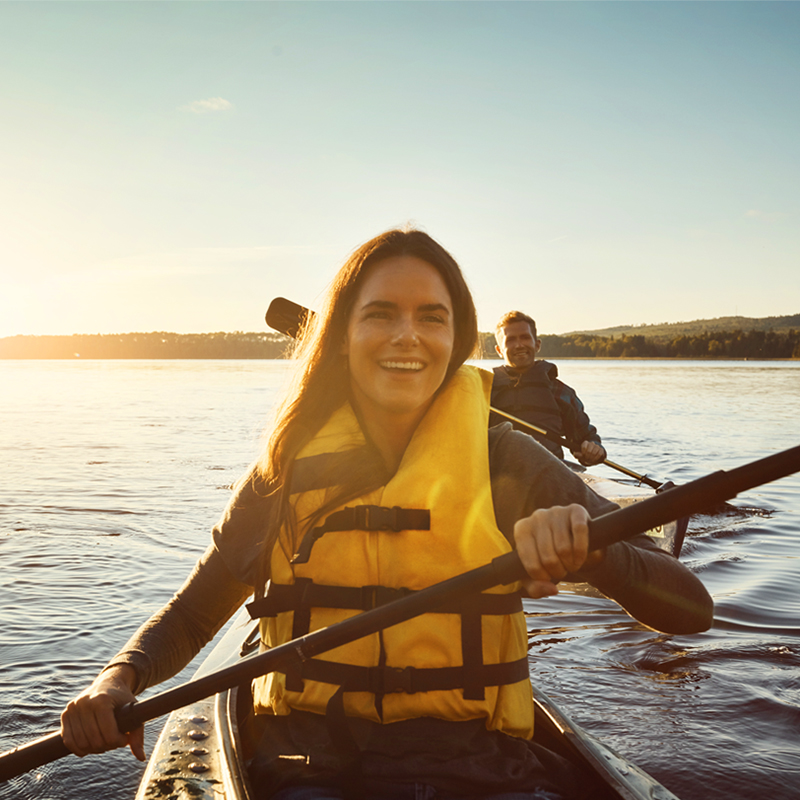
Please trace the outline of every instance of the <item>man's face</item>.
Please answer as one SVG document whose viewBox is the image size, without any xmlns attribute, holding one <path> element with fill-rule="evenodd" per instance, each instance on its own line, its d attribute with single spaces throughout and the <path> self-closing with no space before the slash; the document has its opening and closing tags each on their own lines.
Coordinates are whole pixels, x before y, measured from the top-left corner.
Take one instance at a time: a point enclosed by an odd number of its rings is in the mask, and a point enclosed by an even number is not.
<svg viewBox="0 0 800 800">
<path fill-rule="evenodd" d="M 534 337 L 529 324 L 523 321 L 517 321 L 506 324 L 502 329 L 502 333 L 498 337 L 496 349 L 498 353 L 510 367 L 518 369 L 526 369 L 534 363 L 536 354 L 541 346 L 541 340 Z"/>
</svg>

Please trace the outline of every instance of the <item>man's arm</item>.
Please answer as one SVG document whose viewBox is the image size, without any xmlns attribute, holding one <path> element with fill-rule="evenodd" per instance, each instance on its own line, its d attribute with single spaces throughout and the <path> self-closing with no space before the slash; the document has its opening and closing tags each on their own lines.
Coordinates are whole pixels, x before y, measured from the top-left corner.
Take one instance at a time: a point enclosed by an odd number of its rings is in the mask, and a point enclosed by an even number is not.
<svg viewBox="0 0 800 800">
<path fill-rule="evenodd" d="M 566 438 L 570 443 L 570 448 L 573 455 L 583 466 L 589 466 L 602 462 L 607 455 L 597 431 L 596 427 L 592 425 L 581 401 L 573 388 L 557 379 L 553 381 L 554 387 L 554 394 L 561 413 Z"/>
</svg>

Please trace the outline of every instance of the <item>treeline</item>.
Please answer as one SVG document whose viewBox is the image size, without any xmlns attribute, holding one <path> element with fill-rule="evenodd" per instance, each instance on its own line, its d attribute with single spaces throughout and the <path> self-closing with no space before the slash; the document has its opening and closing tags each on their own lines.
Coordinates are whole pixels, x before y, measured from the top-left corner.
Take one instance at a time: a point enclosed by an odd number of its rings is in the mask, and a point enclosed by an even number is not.
<svg viewBox="0 0 800 800">
<path fill-rule="evenodd" d="M 285 357 L 291 340 L 279 333 L 230 333 L 182 334 L 163 332 L 125 334 L 53 336 L 14 336 L 0 339 L 0 359 L 73 359 L 77 358 L 98 359 L 272 359 Z"/>
<path fill-rule="evenodd" d="M 230 333 L 184 334 L 153 332 L 124 334 L 55 336 L 14 336 L 0 339 L 0 359 L 273 359 L 287 357 L 292 340 L 279 333 Z M 544 358 L 572 357 L 587 358 L 643 358 L 782 359 L 800 358 L 800 331 L 781 332 L 750 330 L 727 332 L 705 332 L 694 335 L 680 335 L 670 340 L 654 339 L 640 335 L 603 336 L 588 334 L 572 334 L 565 336 L 543 335 L 540 356 Z M 492 333 L 480 333 L 483 358 L 495 357 L 495 339 Z"/>
<path fill-rule="evenodd" d="M 755 359 L 783 359 L 800 358 L 800 331 L 791 330 L 785 333 L 758 330 L 742 331 L 728 332 L 704 332 L 693 335 L 680 335 L 668 341 L 655 340 L 641 335 L 625 335 L 605 337 L 581 334 L 566 336 L 542 336 L 541 357 L 666 358 Z"/>
<path fill-rule="evenodd" d="M 662 341 L 668 341 L 683 335 L 694 336 L 706 333 L 721 333 L 725 335 L 729 332 L 759 330 L 786 333 L 792 330 L 800 329 L 800 314 L 758 318 L 731 316 L 682 322 L 635 325 L 625 325 L 593 330 L 571 330 L 568 335 L 586 334 L 607 337 L 622 335 L 642 335 L 647 338 Z"/>
<path fill-rule="evenodd" d="M 800 358 L 800 331 L 791 330 L 784 332 L 754 330 L 744 331 L 738 330 L 730 332 L 704 332 L 693 335 L 680 335 L 668 340 L 651 338 L 640 335 L 601 336 L 591 334 L 541 335 L 542 346 L 539 356 L 543 358 L 573 357 L 584 358 L 643 358 L 784 359 Z M 484 358 L 496 357 L 495 345 L 496 341 L 493 333 L 482 333 L 480 337 L 481 351 Z"/>
</svg>

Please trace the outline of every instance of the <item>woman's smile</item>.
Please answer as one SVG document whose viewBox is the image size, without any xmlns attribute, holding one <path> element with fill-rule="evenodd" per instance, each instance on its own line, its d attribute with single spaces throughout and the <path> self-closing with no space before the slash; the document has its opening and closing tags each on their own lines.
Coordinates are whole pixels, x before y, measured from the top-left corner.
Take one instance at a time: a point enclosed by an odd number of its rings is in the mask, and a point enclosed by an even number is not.
<svg viewBox="0 0 800 800">
<path fill-rule="evenodd" d="M 422 362 L 416 361 L 409 362 L 397 361 L 385 361 L 383 362 L 379 362 L 382 367 L 389 370 L 414 371 L 422 370 L 425 366 Z"/>
</svg>

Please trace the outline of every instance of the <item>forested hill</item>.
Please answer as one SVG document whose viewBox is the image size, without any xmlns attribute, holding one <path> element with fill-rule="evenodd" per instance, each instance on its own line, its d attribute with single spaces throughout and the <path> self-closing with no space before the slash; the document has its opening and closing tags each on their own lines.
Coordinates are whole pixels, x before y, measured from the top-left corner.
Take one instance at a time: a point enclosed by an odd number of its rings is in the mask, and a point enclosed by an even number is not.
<svg viewBox="0 0 800 800">
<path fill-rule="evenodd" d="M 779 359 L 800 358 L 800 315 L 793 317 L 774 317 L 767 320 L 795 321 L 796 327 L 766 329 L 747 325 L 729 329 L 702 327 L 704 320 L 693 323 L 677 323 L 673 326 L 641 326 L 634 328 L 607 329 L 621 332 L 602 335 L 593 332 L 568 334 L 559 336 L 542 334 L 541 357 L 546 358 L 698 358 Z M 292 341 L 278 333 L 230 333 L 186 334 L 152 332 L 102 335 L 40 336 L 19 336 L 0 338 L 0 359 L 272 359 L 286 357 Z M 483 357 L 495 357 L 495 341 L 493 333 L 480 333 Z M 681 325 L 696 326 L 695 333 L 682 332 Z M 671 335 L 661 331 L 669 328 L 675 329 Z M 744 323 L 762 321 L 745 319 Z"/>
<path fill-rule="evenodd" d="M 43 336 L 14 336 L 0 339 L 0 359 L 72 359 L 76 358 L 99 359 L 271 359 L 284 357 L 290 345 L 289 337 L 276 333 L 232 333 L 182 334 L 163 332 L 99 335 Z"/>
<path fill-rule="evenodd" d="M 736 316 L 672 323 L 663 323 L 648 325 L 622 325 L 605 329 L 573 331 L 559 335 L 563 337 L 582 335 L 606 337 L 625 335 L 638 335 L 657 341 L 665 342 L 683 336 L 696 336 L 707 333 L 744 331 L 772 331 L 776 333 L 787 333 L 791 330 L 800 330 L 800 313 L 795 315 L 755 318 Z"/>
<path fill-rule="evenodd" d="M 598 336 L 581 334 L 565 336 L 542 336 L 541 358 L 573 357 L 582 358 L 653 358 L 762 359 L 800 359 L 800 328 L 783 333 L 762 330 L 702 332 L 694 335 L 680 335 L 673 338 L 651 338 L 641 335 Z"/>
</svg>

